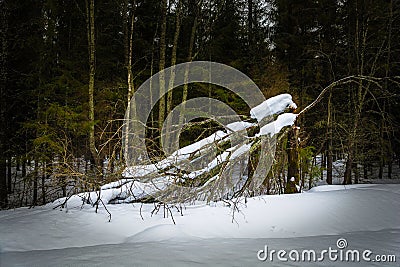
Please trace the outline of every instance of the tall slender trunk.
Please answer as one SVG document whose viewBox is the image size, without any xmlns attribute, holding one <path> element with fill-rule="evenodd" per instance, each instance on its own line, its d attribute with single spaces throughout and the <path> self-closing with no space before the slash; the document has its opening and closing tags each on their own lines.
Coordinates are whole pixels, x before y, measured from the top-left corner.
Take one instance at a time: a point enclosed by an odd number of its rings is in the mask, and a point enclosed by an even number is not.
<svg viewBox="0 0 400 267">
<path fill-rule="evenodd" d="M 154 63 L 154 57 L 156 48 L 155 45 L 155 41 L 157 37 L 158 33 L 158 24 L 157 24 L 153 39 L 151 51 L 151 55 L 150 72 L 149 86 L 150 88 L 150 97 L 149 95 L 150 101 L 150 105 L 152 108 L 155 104 L 154 102 L 155 94 L 153 86 Z M 156 116 L 157 116 L 156 112 L 151 112 L 150 116 L 151 116 L 151 124 L 152 129 L 149 129 L 150 135 L 151 136 L 155 135 L 154 134 L 153 132 L 155 128 L 157 128 L 155 121 L 156 121 Z"/>
<path fill-rule="evenodd" d="M 390 74 L 391 54 L 392 29 L 393 17 L 393 0 L 390 0 L 389 5 L 389 15 L 388 28 L 387 33 L 388 31 L 388 37 L 387 58 L 385 68 L 385 74 L 388 78 Z M 392 141 L 392 134 L 389 134 L 388 149 L 388 178 L 391 179 L 392 177 L 392 169 L 393 153 L 391 139 Z M 388 90 L 388 82 L 386 79 L 385 82 L 384 86 L 385 90 Z M 391 110 L 390 105 L 388 108 L 390 114 Z"/>
<path fill-rule="evenodd" d="M 167 100 L 167 116 L 171 112 L 173 104 L 173 92 L 172 88 L 174 87 L 175 77 L 175 69 L 174 65 L 176 64 L 177 58 L 178 39 L 179 39 L 181 24 L 181 0 L 178 0 L 178 4 L 176 12 L 176 24 L 174 36 L 172 53 L 171 58 L 171 71 L 169 83 L 168 87 Z M 172 119 L 170 115 L 167 120 L 167 129 L 169 129 L 170 129 L 171 125 L 171 121 Z M 167 130 L 166 135 L 166 144 L 169 144 L 169 137 L 170 135 L 169 130 Z"/>
<path fill-rule="evenodd" d="M 6 173 L 6 158 L 0 155 L 0 208 L 6 208 L 8 203 L 7 202 L 8 197 L 7 196 L 7 192 Z M 3 153 L 3 149 L 1 147 L 0 149 L 0 153 Z"/>
<path fill-rule="evenodd" d="M 10 195 L 12 192 L 12 157 L 10 153 L 8 153 L 7 160 L 7 190 Z"/>
<path fill-rule="evenodd" d="M 357 184 L 359 183 L 359 173 L 358 164 L 357 162 L 353 162 L 354 166 L 353 164 L 354 176 L 354 183 Z"/>
<path fill-rule="evenodd" d="M 363 178 L 364 180 L 368 178 L 368 170 L 366 161 L 364 159 L 363 166 Z"/>
<path fill-rule="evenodd" d="M 296 126 L 294 125 L 288 134 L 287 152 L 288 156 L 288 168 L 286 188 L 285 193 L 296 193 L 297 191 L 296 185 L 300 185 L 300 174 L 299 172 L 300 168 L 299 163 L 298 146 L 299 148 L 298 139 L 298 130 Z"/>
<path fill-rule="evenodd" d="M 172 52 L 171 59 L 171 66 L 175 66 L 177 59 L 177 54 L 178 42 L 180 33 L 181 23 L 181 0 L 178 0 L 178 4 L 176 12 L 176 23 L 174 36 Z M 173 95 L 171 90 L 169 90 L 167 96 L 167 113 L 168 115 L 171 111 L 172 107 L 172 97 Z M 168 89 L 171 89 L 174 85 L 175 79 L 175 75 L 174 68 L 172 68 L 171 71 L 171 76 L 169 82 Z"/>
<path fill-rule="evenodd" d="M 348 158 L 346 164 L 344 176 L 343 184 L 352 184 L 352 168 L 355 155 L 356 144 L 357 140 L 358 133 L 358 129 L 362 113 L 365 97 L 368 91 L 369 83 L 366 85 L 364 84 L 362 79 L 360 79 L 357 89 L 355 97 L 356 102 L 354 106 L 354 117 L 352 129 L 349 131 L 348 140 Z M 365 52 L 366 48 L 368 31 L 368 19 L 360 28 L 360 12 L 357 5 L 356 6 L 355 44 L 354 46 L 357 57 L 357 70 L 359 75 L 364 75 Z M 374 71 L 372 67 L 370 75 L 373 75 Z"/>
<path fill-rule="evenodd" d="M 128 102 L 129 104 L 134 93 L 133 75 L 132 68 L 133 46 L 133 41 L 134 21 L 135 21 L 134 6 L 131 11 L 130 25 L 129 36 L 129 45 L 127 59 L 127 73 L 128 93 Z M 132 4 L 135 5 L 135 2 Z"/>
<path fill-rule="evenodd" d="M 128 87 L 127 100 L 128 111 L 125 123 L 125 133 L 129 133 L 130 129 L 130 120 L 131 120 L 130 116 L 136 117 L 136 104 L 134 96 L 134 92 L 133 73 L 132 69 L 133 47 L 133 37 L 135 17 L 135 7 L 136 5 L 134 0 L 133 6 L 130 12 L 131 15 L 129 19 L 126 14 L 126 36 L 130 36 L 126 38 L 125 49 L 126 51 L 125 58 L 127 70 L 127 83 Z M 130 134 L 126 134 L 125 147 L 125 151 L 128 151 L 129 147 L 129 135 Z M 125 12 L 129 13 L 128 12 L 128 1 L 126 1 L 126 8 Z M 129 28 L 127 25 L 130 25 Z"/>
<path fill-rule="evenodd" d="M 357 133 L 359 116 L 358 111 L 354 120 L 353 129 L 351 132 L 349 136 L 348 145 L 348 157 L 346 163 L 344 177 L 343 184 L 352 184 L 352 170 L 354 158 L 355 149 L 355 145 Z"/>
<path fill-rule="evenodd" d="M 195 37 L 198 24 L 198 11 L 195 16 L 191 30 L 191 31 L 190 39 L 187 62 L 192 62 L 193 58 L 193 52 Z M 184 81 L 182 97 L 182 107 L 181 111 L 185 109 L 185 104 L 187 100 L 188 94 L 188 83 L 189 69 L 189 65 L 187 65 L 185 69 L 184 77 Z M 179 118 L 179 125 L 182 125 L 184 116 L 182 114 Z"/>
<path fill-rule="evenodd" d="M 42 190 L 42 204 L 44 205 L 46 202 L 46 185 L 47 171 L 47 163 L 45 162 L 43 162 L 42 171 L 41 192 Z"/>
<path fill-rule="evenodd" d="M 38 179 L 39 173 L 38 162 L 35 158 L 34 170 L 33 175 L 33 194 L 32 205 L 35 206 L 37 205 L 38 191 Z"/>
<path fill-rule="evenodd" d="M 99 159 L 95 143 L 95 120 L 94 97 L 95 75 L 95 53 L 96 55 L 95 46 L 95 30 L 94 7 L 94 0 L 86 0 L 86 13 L 87 33 L 88 47 L 88 51 L 89 59 L 88 57 L 89 67 L 89 83 L 88 88 L 89 100 L 88 104 L 89 108 L 89 121 L 90 125 L 89 134 L 89 148 L 91 153 L 92 161 L 96 166 L 96 167 L 100 166 Z"/>
<path fill-rule="evenodd" d="M 328 119 L 327 123 L 328 129 L 327 151 L 327 176 L 326 180 L 327 184 L 332 184 L 333 161 L 332 154 L 332 107 L 331 102 L 332 94 L 332 90 L 331 90 L 328 102 Z"/>
<path fill-rule="evenodd" d="M 26 176 L 26 168 L 27 160 L 24 154 L 22 161 L 22 163 L 21 170 L 22 168 L 21 173 L 21 178 L 27 177 Z"/>
<path fill-rule="evenodd" d="M 248 42 L 249 52 L 252 59 L 254 56 L 254 39 L 253 26 L 254 22 L 253 15 L 253 0 L 248 0 L 248 16 L 247 20 L 248 26 L 247 24 L 248 38 Z"/>
<path fill-rule="evenodd" d="M 6 114 L 6 105 L 5 101 L 6 93 L 7 69 L 7 61 L 8 51 L 7 36 L 8 24 L 7 13 L 5 1 L 0 1 L 0 8 L 1 15 L 0 26 L 1 41 L 0 62 L 0 208 L 4 208 L 7 207 L 7 202 L 8 198 L 7 193 L 7 181 L 6 154 L 6 145 L 7 139 L 5 134 Z"/>
<path fill-rule="evenodd" d="M 167 0 L 161 0 L 161 29 L 159 47 L 160 51 L 159 66 L 159 71 L 163 71 L 165 67 L 166 42 L 167 17 Z M 159 106 L 159 110 L 158 127 L 161 131 L 165 116 L 165 76 L 164 72 L 161 72 L 159 76 L 159 91 L 160 95 Z"/>
<path fill-rule="evenodd" d="M 379 167 L 378 178 L 381 179 L 383 179 L 383 170 L 385 163 L 385 147 L 384 142 L 385 144 L 384 135 L 384 129 L 385 125 L 384 120 L 383 118 L 381 122 L 380 133 L 380 141 L 379 139 L 380 147 L 380 151 Z"/>
</svg>

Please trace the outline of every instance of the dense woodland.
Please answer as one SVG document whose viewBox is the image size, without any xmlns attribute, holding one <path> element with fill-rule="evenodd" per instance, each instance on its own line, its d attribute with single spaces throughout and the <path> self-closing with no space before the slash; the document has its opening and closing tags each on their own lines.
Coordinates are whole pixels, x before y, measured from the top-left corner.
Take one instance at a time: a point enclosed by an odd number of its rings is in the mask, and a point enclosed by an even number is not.
<svg viewBox="0 0 400 267">
<path fill-rule="evenodd" d="M 0 204 L 3 208 L 27 205 L 36 205 L 78 192 L 97 189 L 101 185 L 120 178 L 124 165 L 121 147 L 121 129 L 128 102 L 137 88 L 152 75 L 165 68 L 180 63 L 201 60 L 223 63 L 238 69 L 254 80 L 267 98 L 282 93 L 290 93 L 298 105 L 298 113 L 318 98 L 316 103 L 299 117 L 296 123 L 297 130 L 280 139 L 271 178 L 281 177 L 284 183 L 293 176 L 312 185 L 312 179 L 320 179 L 322 170 L 327 169 L 327 184 L 332 183 L 332 165 L 335 160 L 345 159 L 344 184 L 357 183 L 365 179 L 392 178 L 394 165 L 400 163 L 399 115 L 400 71 L 400 2 L 392 0 L 310 0 L 302 1 L 280 0 L 107 0 L 0 0 L 1 72 Z M 175 89 L 158 103 L 148 123 L 148 148 L 156 160 L 163 157 L 159 147 L 159 126 L 171 109 L 188 99 L 202 96 L 215 98 L 227 103 L 240 115 L 248 114 L 249 110 L 238 96 L 220 87 L 201 84 L 192 84 Z M 198 121 L 182 133 L 180 143 L 184 146 L 215 131 L 219 127 L 215 123 Z M 283 193 L 279 190 L 271 192 L 267 182 L 267 193 Z M 321 155 L 321 163 L 316 164 L 316 155 Z"/>
</svg>

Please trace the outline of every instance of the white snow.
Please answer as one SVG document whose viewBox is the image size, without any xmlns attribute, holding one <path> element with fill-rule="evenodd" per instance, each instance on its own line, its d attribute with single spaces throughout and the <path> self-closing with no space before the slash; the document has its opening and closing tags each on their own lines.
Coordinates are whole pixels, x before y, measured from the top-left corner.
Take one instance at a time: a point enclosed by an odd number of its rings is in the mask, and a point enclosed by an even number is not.
<svg viewBox="0 0 400 267">
<path fill-rule="evenodd" d="M 214 203 L 210 205 L 187 206 L 181 217 L 176 210 L 172 209 L 176 225 L 173 226 L 171 218 L 163 218 L 163 211 L 151 217 L 150 211 L 155 208 L 153 204 L 143 204 L 142 211 L 143 221 L 140 216 L 140 204 L 131 205 L 125 204 L 107 206 L 112 215 L 112 221 L 108 223 L 106 211 L 102 207 L 97 215 L 93 208 L 85 204 L 81 210 L 81 202 L 70 202 L 67 209 L 53 209 L 55 203 L 31 209 L 22 208 L 0 212 L 0 242 L 2 251 L 23 251 L 53 249 L 131 242 L 155 242 L 164 240 L 171 235 L 175 238 L 185 239 L 189 236 L 195 238 L 269 238 L 276 237 L 283 238 L 337 234 L 359 231 L 376 231 L 384 229 L 400 229 L 400 185 L 380 185 L 355 185 L 338 188 L 337 186 L 324 186 L 321 191 L 318 187 L 308 192 L 300 194 L 262 196 L 249 199 L 246 205 L 240 205 L 240 213 L 235 213 L 235 222 L 232 224 L 232 209 L 225 206 L 223 202 Z M 162 229 L 167 229 L 174 234 L 162 233 Z"/>
<path fill-rule="evenodd" d="M 0 266 L 131 266 L 136 265 L 143 266 L 187 266 L 191 265 L 252 266 L 259 264 L 263 266 L 269 263 L 257 261 L 256 252 L 267 244 L 286 249 L 300 248 L 325 249 L 336 244 L 336 239 L 345 237 L 349 240 L 352 248 L 368 249 L 395 254 L 400 261 L 400 184 L 360 184 L 356 185 L 320 185 L 304 193 L 296 194 L 261 196 L 239 200 L 236 210 L 227 206 L 226 202 L 195 202 L 190 205 L 175 207 L 165 211 L 161 205 L 159 212 L 154 213 L 155 204 L 127 204 L 99 206 L 99 213 L 94 213 L 95 208 L 82 202 L 83 197 L 96 201 L 97 192 L 80 193 L 71 197 L 64 208 L 60 208 L 63 198 L 45 206 L 0 211 Z M 152 194 L 167 187 L 175 178 L 158 173 L 159 169 L 165 168 L 188 159 L 190 155 L 226 137 L 230 134 L 256 125 L 248 122 L 235 122 L 227 125 L 228 132 L 219 131 L 204 139 L 182 148 L 158 163 L 127 168 L 123 176 L 137 179 L 122 179 L 102 186 L 101 197 L 104 204 L 119 197 L 126 202 Z M 293 125 L 297 114 L 283 113 L 287 107 L 296 108 L 291 96 L 286 93 L 267 100 L 251 111 L 251 117 L 260 121 L 269 115 L 280 114 L 275 120 L 262 127 L 256 136 L 275 135 L 285 127 Z M 237 144 L 215 157 L 200 169 L 184 175 L 184 178 L 194 178 L 209 171 L 222 162 L 240 157 L 251 149 L 252 141 L 248 139 L 249 143 Z M 336 161 L 334 177 L 339 177 L 344 165 L 342 161 Z M 152 177 L 151 181 L 143 182 L 138 179 L 147 176 Z M 216 175 L 207 181 L 203 187 L 220 177 Z M 386 265 L 371 262 L 371 266 L 396 266 L 390 264 Z M 274 266 L 286 266 L 284 262 L 274 262 Z M 324 265 L 331 266 L 329 262 L 319 262 L 316 266 Z M 112 214 L 112 221 L 108 222 L 108 211 Z M 334 266 L 343 265 L 337 261 Z"/>
<path fill-rule="evenodd" d="M 194 171 L 187 175 L 183 175 L 184 178 L 188 178 L 193 179 L 202 174 L 210 171 L 214 168 L 220 163 L 226 161 L 230 153 L 227 151 L 226 151 L 221 154 L 215 157 L 205 168 L 198 170 Z"/>
<path fill-rule="evenodd" d="M 188 156 L 201 148 L 205 146 L 213 143 L 220 140 L 228 134 L 222 131 L 216 131 L 218 132 L 214 133 L 208 137 L 201 140 L 192 144 L 182 148 L 173 153 L 171 156 L 174 160 L 176 157 L 183 156 Z"/>
<path fill-rule="evenodd" d="M 296 104 L 293 102 L 292 97 L 290 94 L 281 94 L 276 96 L 275 96 L 268 99 L 259 105 L 251 109 L 250 113 L 251 117 L 256 119 L 260 122 L 263 119 L 274 114 L 278 114 L 283 112 L 286 108 L 290 108 L 295 109 L 297 108 Z"/>
<path fill-rule="evenodd" d="M 171 209 L 176 225 L 174 225 L 168 212 L 168 218 L 164 218 L 162 206 L 157 214 L 151 215 L 154 204 L 123 204 L 106 206 L 112 215 L 112 221 L 108 223 L 108 216 L 104 208 L 100 206 L 99 213 L 95 213 L 93 208 L 78 201 L 73 201 L 68 204 L 68 209 L 53 209 L 55 203 L 33 208 L 21 208 L 14 210 L 0 211 L 0 266 L 77 266 L 106 266 L 114 263 L 120 266 L 131 266 L 135 264 L 156 266 L 162 262 L 172 266 L 184 266 L 197 259 L 205 265 L 214 265 L 218 263 L 224 266 L 240 265 L 251 266 L 258 264 L 256 252 L 267 244 L 286 249 L 299 248 L 323 249 L 334 245 L 339 236 L 348 239 L 352 248 L 373 249 L 396 254 L 399 261 L 400 229 L 400 185 L 369 185 L 335 186 L 317 187 L 305 193 L 297 194 L 262 196 L 248 199 L 246 204 L 242 201 L 239 205 L 240 212 L 236 212 L 233 217 L 232 209 L 221 202 L 188 206 L 183 209 L 183 217 L 175 208 Z"/>
<path fill-rule="evenodd" d="M 249 152 L 251 148 L 251 144 L 245 144 L 241 145 L 238 145 L 233 148 L 233 153 L 231 155 L 230 160 L 234 160 L 234 159 L 239 157 L 243 155 L 244 154 Z"/>
<path fill-rule="evenodd" d="M 297 117 L 297 115 L 292 113 L 286 113 L 279 115 L 276 120 L 270 123 L 269 123 L 261 128 L 260 131 L 256 136 L 269 135 L 274 135 L 280 132 L 284 127 L 293 125 Z"/>
<path fill-rule="evenodd" d="M 158 171 L 159 170 L 167 167 L 181 162 L 184 160 L 189 158 L 191 154 L 196 152 L 203 148 L 220 140 L 228 134 L 222 131 L 217 131 L 209 136 L 194 143 L 190 145 L 184 147 L 176 151 L 166 158 L 167 159 L 162 160 L 156 164 L 142 165 L 132 166 L 125 169 L 122 175 L 123 177 L 128 178 L 140 177 L 145 176 Z"/>
<path fill-rule="evenodd" d="M 200 151 L 210 145 L 221 140 L 225 137 L 233 132 L 237 132 L 256 125 L 255 123 L 241 121 L 226 124 L 227 132 L 218 131 L 207 137 L 192 144 L 179 149 L 166 158 L 155 164 L 132 166 L 129 167 L 124 170 L 122 176 L 125 178 L 133 178 L 144 177 L 156 173 L 160 170 L 181 162 L 188 159 L 192 154 Z M 281 113 L 289 107 L 293 109 L 297 108 L 296 104 L 292 101 L 292 96 L 289 94 L 282 94 L 269 98 L 259 105 L 250 110 L 251 117 L 257 119 L 259 123 L 266 117 L 275 114 Z M 271 135 L 277 134 L 282 128 L 293 124 L 296 117 L 296 115 L 291 113 L 286 113 L 278 116 L 277 120 L 266 125 L 261 128 L 260 132 L 257 136 L 270 134 Z M 248 151 L 239 150 L 239 151 L 233 153 L 234 158 Z M 240 149 L 247 149 L 245 146 Z M 200 174 L 203 170 L 199 170 Z"/>
<path fill-rule="evenodd" d="M 227 125 L 226 126 L 230 131 L 237 132 L 246 129 L 250 127 L 255 126 L 255 125 L 256 124 L 247 122 L 241 121 L 237 122 L 234 122 Z"/>
</svg>

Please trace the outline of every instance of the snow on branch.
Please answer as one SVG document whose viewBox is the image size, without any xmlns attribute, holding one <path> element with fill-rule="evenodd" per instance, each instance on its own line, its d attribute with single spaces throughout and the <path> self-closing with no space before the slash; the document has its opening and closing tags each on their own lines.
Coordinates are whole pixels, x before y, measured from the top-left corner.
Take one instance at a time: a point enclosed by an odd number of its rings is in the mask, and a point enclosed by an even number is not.
<svg viewBox="0 0 400 267">
<path fill-rule="evenodd" d="M 216 199 L 225 198 L 229 195 L 233 196 L 235 192 L 241 191 L 249 178 L 246 171 L 248 161 L 248 155 L 258 147 L 260 147 L 260 138 L 270 138 L 275 136 L 285 127 L 293 125 L 298 115 L 291 113 L 283 113 L 288 109 L 293 110 L 297 108 L 290 94 L 282 94 L 270 98 L 254 108 L 250 112 L 250 116 L 253 121 L 239 121 L 228 124 L 225 131 L 218 131 L 203 139 L 179 149 L 166 158 L 153 164 L 133 166 L 126 168 L 122 175 L 124 179 L 102 186 L 101 198 L 104 203 L 120 203 L 144 201 L 154 199 L 161 195 L 171 195 L 171 201 L 185 202 L 192 201 L 194 195 L 202 200 L 211 201 Z M 251 129 L 255 131 L 252 136 L 244 138 L 240 143 L 231 144 L 237 134 L 247 133 Z M 270 122 L 260 127 L 260 122 L 267 118 L 271 118 L 279 114 L 274 121 Z M 185 170 L 185 166 L 196 166 L 201 161 L 207 162 L 196 169 Z M 221 188 L 231 188 L 231 190 L 221 190 Z"/>
</svg>

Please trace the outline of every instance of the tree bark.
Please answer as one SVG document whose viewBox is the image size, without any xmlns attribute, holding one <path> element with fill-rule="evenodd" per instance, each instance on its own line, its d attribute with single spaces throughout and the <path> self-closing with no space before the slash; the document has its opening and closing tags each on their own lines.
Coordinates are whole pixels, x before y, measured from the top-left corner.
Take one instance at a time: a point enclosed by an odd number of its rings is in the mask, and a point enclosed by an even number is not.
<svg viewBox="0 0 400 267">
<path fill-rule="evenodd" d="M 9 151 L 7 158 L 7 190 L 10 195 L 12 192 L 12 158 L 10 153 Z"/>
<path fill-rule="evenodd" d="M 248 43 L 249 51 L 251 55 L 252 60 L 254 56 L 254 42 L 255 44 L 254 36 L 254 32 L 253 26 L 254 22 L 253 15 L 253 0 L 249 0 L 247 1 L 248 7 L 248 19 L 247 23 L 248 23 L 247 29 L 248 33 Z"/>
<path fill-rule="evenodd" d="M 6 162 L 5 157 L 3 157 L 0 155 L 0 198 L 0 208 L 6 208 L 8 203 L 7 202 L 7 192 L 6 173 Z M 3 153 L 3 149 L 1 147 L 0 149 L 0 153 Z"/>
<path fill-rule="evenodd" d="M 42 179 L 41 183 L 42 199 L 42 204 L 44 205 L 46 202 L 46 185 L 47 171 L 47 163 L 45 162 L 43 162 L 42 171 Z"/>
<path fill-rule="evenodd" d="M 38 179 L 39 173 L 38 166 L 38 162 L 35 158 L 34 170 L 33 175 L 33 194 L 32 205 L 35 206 L 37 205 L 38 191 Z"/>
<path fill-rule="evenodd" d="M 332 110 L 331 100 L 332 96 L 332 92 L 331 90 L 328 102 L 328 122 L 327 120 L 328 132 L 327 151 L 327 176 L 326 180 L 327 184 L 332 184 L 333 161 L 332 156 L 332 115 L 331 108 Z"/>
<path fill-rule="evenodd" d="M 162 0 L 161 3 L 161 28 L 159 48 L 160 50 L 159 67 L 159 71 L 163 71 L 165 67 L 166 42 L 167 15 L 167 0 Z M 159 107 L 159 112 L 158 127 L 160 131 L 161 133 L 161 131 L 165 116 L 165 76 L 164 72 L 161 72 L 159 76 L 159 84 L 160 88 L 159 89 L 160 94 Z"/>
<path fill-rule="evenodd" d="M 288 168 L 286 188 L 285 193 L 297 193 L 298 191 L 295 185 L 299 185 L 300 179 L 300 174 L 299 172 L 300 168 L 298 151 L 299 147 L 298 140 L 298 128 L 294 125 L 288 134 L 288 142 L 287 146 L 288 162 Z"/>
<path fill-rule="evenodd" d="M 174 36 L 172 53 L 171 58 L 171 66 L 172 66 L 171 70 L 167 96 L 167 115 L 171 112 L 173 104 L 173 91 L 172 89 L 174 85 L 175 79 L 175 72 L 174 65 L 176 64 L 177 58 L 178 39 L 179 39 L 181 24 L 181 0 L 178 0 L 178 4 L 176 12 L 176 24 Z M 167 130 L 165 134 L 166 134 L 166 144 L 170 146 L 169 141 L 170 136 L 169 131 Z M 171 122 L 172 118 L 168 116 L 167 123 L 167 129 L 171 128 Z"/>
<path fill-rule="evenodd" d="M 387 30 L 388 34 L 388 40 L 387 55 L 385 67 L 385 77 L 389 77 L 390 73 L 391 55 L 392 49 L 391 45 L 392 39 L 392 35 L 393 13 L 393 0 L 390 0 L 388 8 L 389 9 L 388 28 Z M 392 179 L 392 162 L 393 158 L 392 141 L 390 137 L 392 137 L 392 134 L 389 134 L 388 149 L 389 150 L 387 154 L 388 156 L 388 179 Z M 385 82 L 384 87 L 387 92 L 388 89 L 388 82 L 386 79 Z M 391 110 L 389 105 L 389 114 Z"/>
<path fill-rule="evenodd" d="M 385 144 L 384 135 L 384 126 L 385 128 L 384 118 L 382 118 L 380 130 L 380 151 L 379 168 L 378 178 L 383 180 L 383 170 L 385 163 L 385 147 L 384 142 Z"/>
<path fill-rule="evenodd" d="M 7 139 L 5 134 L 6 114 L 6 105 L 5 101 L 6 93 L 7 69 L 7 61 L 8 51 L 7 36 L 8 24 L 7 13 L 5 1 L 1 1 L 0 4 L 1 19 L 0 26 L 1 41 L 0 68 L 0 119 L 0 208 L 6 208 L 8 203 L 7 202 L 8 198 L 7 194 L 6 153 L 6 145 Z"/>
<path fill-rule="evenodd" d="M 131 15 L 129 19 L 127 14 L 125 20 L 126 27 L 125 25 L 126 30 L 125 34 L 129 36 L 125 38 L 126 40 L 125 47 L 126 45 L 125 51 L 126 49 L 125 59 L 127 70 L 127 83 L 128 87 L 127 100 L 127 105 L 129 112 L 128 111 L 125 123 L 125 130 L 126 134 L 125 145 L 125 151 L 129 151 L 129 141 L 130 121 L 130 117 L 131 113 L 136 118 L 136 104 L 134 96 L 133 98 L 134 92 L 133 73 L 132 69 L 133 47 L 133 37 L 135 17 L 135 8 L 136 4 L 135 1 L 132 4 L 133 6 L 130 12 Z M 128 13 L 128 0 L 125 3 L 126 6 L 124 12 Z"/>
<path fill-rule="evenodd" d="M 198 26 L 199 12 L 196 7 L 196 16 L 195 16 L 191 30 L 190 40 L 189 45 L 188 56 L 187 60 L 188 62 L 192 62 L 193 58 L 193 54 L 194 42 L 196 34 L 197 26 Z M 188 81 L 189 69 L 189 65 L 187 65 L 185 69 L 184 77 L 184 81 L 182 97 L 182 110 L 186 109 L 185 108 L 185 102 L 187 101 L 188 93 Z M 183 117 L 181 113 L 181 115 L 179 118 L 179 125 L 182 125 L 183 121 Z"/>
<path fill-rule="evenodd" d="M 129 45 L 127 59 L 127 73 L 128 93 L 128 102 L 129 104 L 134 93 L 133 75 L 132 68 L 133 46 L 133 40 L 134 22 L 135 20 L 134 7 L 132 7 L 130 20 L 129 39 Z M 135 5 L 135 2 L 132 4 Z"/>
<path fill-rule="evenodd" d="M 343 184 L 352 184 L 352 168 L 354 159 L 359 126 L 365 99 L 370 83 L 369 81 L 365 86 L 362 79 L 360 79 L 357 89 L 356 95 L 354 96 L 357 102 L 354 105 L 354 118 L 353 122 L 352 129 L 349 133 L 348 138 L 348 159 L 346 165 Z M 360 28 L 360 13 L 359 8 L 356 3 L 356 13 L 355 36 L 355 42 L 354 49 L 358 59 L 357 64 L 357 70 L 360 76 L 363 76 L 365 72 L 365 52 L 367 44 L 368 28 L 368 22 L 364 23 L 364 21 Z M 372 76 L 376 70 L 372 67 L 370 74 Z M 380 55 L 378 54 L 380 53 L 376 54 L 376 58 Z"/>
<path fill-rule="evenodd" d="M 95 143 L 95 118 L 94 97 L 95 75 L 95 53 L 96 55 L 95 46 L 95 29 L 94 6 L 94 0 L 87 0 L 86 3 L 87 18 L 86 16 L 87 28 L 88 49 L 89 59 L 88 57 L 89 67 L 89 83 L 88 88 L 89 100 L 88 104 L 89 108 L 89 121 L 90 125 L 89 134 L 89 147 L 93 163 L 98 167 L 100 166 L 99 159 Z"/>
</svg>

